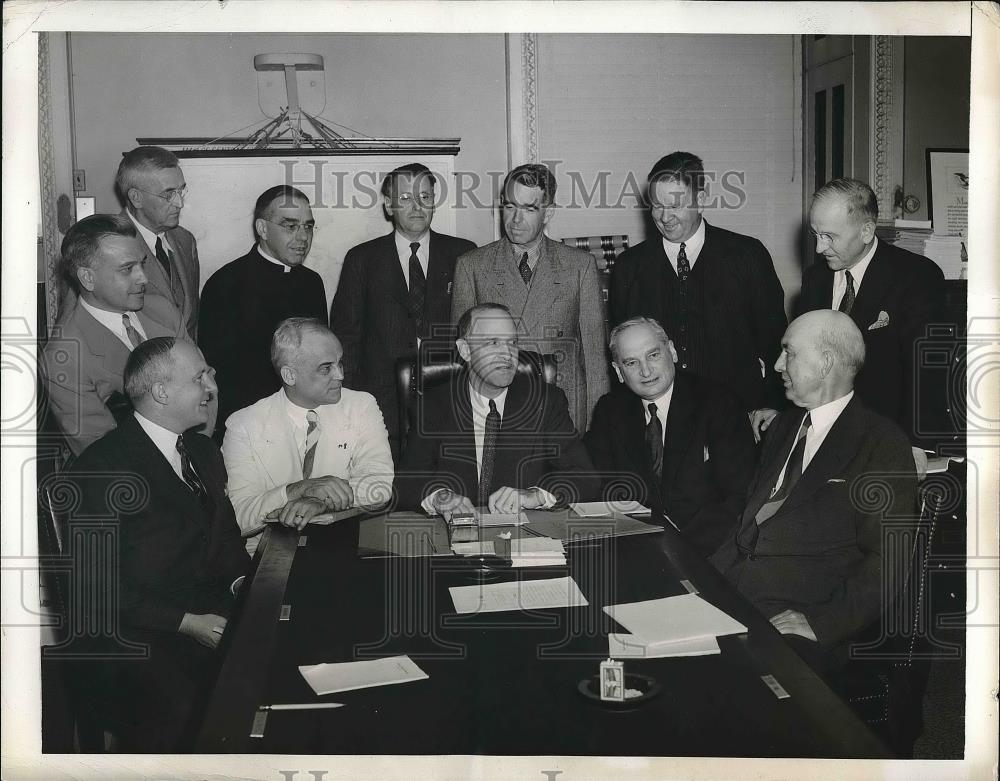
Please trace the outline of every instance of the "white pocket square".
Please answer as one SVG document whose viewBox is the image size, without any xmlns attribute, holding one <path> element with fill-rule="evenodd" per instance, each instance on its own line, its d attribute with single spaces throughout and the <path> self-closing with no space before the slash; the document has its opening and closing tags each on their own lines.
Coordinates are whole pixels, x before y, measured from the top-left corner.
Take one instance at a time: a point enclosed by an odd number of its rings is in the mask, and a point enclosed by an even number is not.
<svg viewBox="0 0 1000 781">
<path fill-rule="evenodd" d="M 830 479 L 826 482 L 829 483 L 845 483 L 846 481 L 845 479 L 841 479 L 833 478 L 835 479 Z"/>
<path fill-rule="evenodd" d="M 890 322 L 889 314 L 883 310 L 881 310 L 878 315 L 877 320 L 867 327 L 867 330 L 874 330 L 888 326 Z"/>
<path fill-rule="evenodd" d="M 709 461 L 710 459 L 710 455 L 707 446 L 703 448 L 703 463 Z"/>
</svg>

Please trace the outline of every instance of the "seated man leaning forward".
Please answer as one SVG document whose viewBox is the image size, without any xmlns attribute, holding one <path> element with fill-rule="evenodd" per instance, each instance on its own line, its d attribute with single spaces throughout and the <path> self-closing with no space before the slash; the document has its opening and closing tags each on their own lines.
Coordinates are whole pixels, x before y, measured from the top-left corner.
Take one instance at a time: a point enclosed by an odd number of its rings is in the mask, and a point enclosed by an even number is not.
<svg viewBox="0 0 1000 781">
<path fill-rule="evenodd" d="M 756 461 L 756 448 L 749 420 L 736 396 L 720 383 L 688 373 L 675 373 L 677 354 L 671 340 L 656 320 L 637 316 L 614 327 L 609 341 L 613 368 L 620 382 L 631 392 L 613 391 L 599 399 L 585 442 L 594 465 L 605 479 L 605 499 L 634 499 L 665 515 L 703 555 L 711 555 L 726 537 L 734 533 Z"/>
<path fill-rule="evenodd" d="M 229 475 L 230 496 L 251 553 L 257 546 L 256 536 L 269 518 L 301 530 L 318 514 L 383 504 L 391 498 L 393 466 L 384 420 L 372 395 L 343 388 L 342 347 L 336 336 L 318 319 L 295 317 L 280 322 L 271 341 L 271 361 L 282 382 L 281 390 L 237 412 L 227 420 L 223 451 Z"/>
<path fill-rule="evenodd" d="M 425 391 L 418 402 L 417 413 L 395 485 L 401 509 L 418 509 L 450 519 L 454 513 L 471 513 L 477 505 L 496 513 L 510 513 L 525 509 L 547 508 L 596 496 L 601 486 L 570 418 L 566 396 L 557 386 L 544 383 L 542 378 L 518 373 L 518 332 L 509 310 L 503 305 L 486 303 L 469 308 L 458 321 L 457 351 L 467 366 L 452 382 Z"/>
<path fill-rule="evenodd" d="M 884 560 L 884 529 L 884 519 L 894 519 L 894 524 L 913 517 L 916 497 L 916 473 L 907 438 L 895 423 L 869 410 L 854 393 L 854 379 L 865 358 L 863 335 L 848 315 L 830 309 L 805 313 L 788 325 L 775 369 L 781 373 L 787 397 L 799 408 L 782 412 L 770 426 L 738 529 L 711 559 L 741 593 L 761 611 L 782 634 L 795 635 L 793 643 L 807 661 L 822 672 L 846 662 L 846 643 L 878 619 L 885 601 L 893 598 L 899 579 L 883 584 L 882 570 L 903 571 L 904 562 Z"/>
</svg>

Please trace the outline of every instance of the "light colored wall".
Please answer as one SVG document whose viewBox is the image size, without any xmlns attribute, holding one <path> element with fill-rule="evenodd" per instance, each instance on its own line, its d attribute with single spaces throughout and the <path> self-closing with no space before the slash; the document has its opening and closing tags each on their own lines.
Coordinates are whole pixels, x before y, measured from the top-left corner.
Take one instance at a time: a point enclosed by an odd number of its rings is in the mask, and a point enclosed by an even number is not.
<svg viewBox="0 0 1000 781">
<path fill-rule="evenodd" d="M 324 56 L 327 105 L 322 117 L 374 136 L 461 137 L 461 151 L 456 160 L 456 170 L 503 170 L 506 165 L 506 95 L 503 35 L 333 35 L 72 33 L 71 38 L 78 166 L 86 169 L 88 194 L 97 196 L 97 211 L 116 211 L 120 208 L 113 191 L 113 179 L 121 154 L 135 146 L 137 137 L 217 136 L 229 134 L 265 119 L 258 104 L 257 72 L 253 69 L 254 54 L 277 52 L 310 52 Z M 458 213 L 456 233 L 482 244 L 493 239 L 493 221 L 488 209 L 467 208 Z M 484 187 L 480 200 L 489 203 L 489 187 Z"/>
<path fill-rule="evenodd" d="M 794 36 L 706 35 L 543 35 L 539 36 L 538 133 L 542 161 L 559 161 L 557 201 L 566 206 L 572 199 L 572 171 L 577 171 L 589 189 L 601 171 L 606 171 L 610 206 L 578 204 L 561 208 L 550 224 L 551 237 L 626 233 L 634 244 L 646 237 L 643 209 L 629 197 L 616 204 L 630 172 L 641 186 L 656 159 L 675 150 L 691 151 L 704 159 L 706 170 L 743 172 L 747 199 L 740 209 L 705 211 L 709 222 L 759 238 L 771 253 L 788 302 L 800 289 L 801 267 L 797 240 L 802 215 L 800 139 L 795 134 L 795 121 L 800 111 L 800 96 L 794 84 Z"/>
</svg>

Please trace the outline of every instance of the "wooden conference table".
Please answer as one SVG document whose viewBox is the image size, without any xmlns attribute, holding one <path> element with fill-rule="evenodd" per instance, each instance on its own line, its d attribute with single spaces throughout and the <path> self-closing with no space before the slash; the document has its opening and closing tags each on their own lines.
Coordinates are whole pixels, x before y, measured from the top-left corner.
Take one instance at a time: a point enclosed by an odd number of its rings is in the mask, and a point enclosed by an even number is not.
<svg viewBox="0 0 1000 781">
<path fill-rule="evenodd" d="M 495 581 L 572 576 L 590 603 L 587 607 L 458 615 L 447 588 L 477 583 L 474 562 L 449 556 L 364 557 L 358 545 L 361 525 L 383 522 L 378 518 L 356 518 L 302 532 L 272 525 L 263 535 L 249 588 L 244 588 L 223 640 L 224 660 L 198 740 L 198 752 L 317 754 L 835 757 L 886 758 L 890 752 L 745 600 L 669 526 L 660 533 L 566 543 L 567 567 L 504 570 L 485 576 Z M 586 698 L 578 690 L 579 681 L 597 675 L 599 662 L 608 656 L 608 632 L 623 631 L 602 610 L 602 606 L 684 594 L 689 587 L 749 628 L 749 633 L 720 637 L 721 655 L 625 660 L 625 672 L 652 676 L 662 686 L 659 695 L 631 709 L 617 709 Z M 429 679 L 317 697 L 300 674 L 298 665 L 377 658 L 408 653 Z M 249 737 L 258 707 L 268 703 L 344 702 L 338 709 L 269 712 L 263 737 Z M 772 674 L 790 696 L 780 700 L 761 679 Z"/>
</svg>

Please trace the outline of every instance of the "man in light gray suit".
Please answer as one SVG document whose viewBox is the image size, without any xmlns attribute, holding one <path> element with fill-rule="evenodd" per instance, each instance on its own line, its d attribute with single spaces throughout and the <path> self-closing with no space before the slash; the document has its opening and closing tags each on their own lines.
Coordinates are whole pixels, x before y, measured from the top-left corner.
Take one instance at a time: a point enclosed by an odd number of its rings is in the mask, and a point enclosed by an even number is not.
<svg viewBox="0 0 1000 781">
<path fill-rule="evenodd" d="M 452 322 L 473 306 L 487 302 L 504 304 L 518 323 L 522 349 L 556 355 L 558 385 L 568 398 L 570 414 L 577 429 L 585 432 L 597 401 L 609 388 L 605 347 L 604 305 L 593 255 L 546 238 L 542 232 L 554 213 L 555 178 L 545 165 L 529 164 L 512 169 L 503 181 L 501 200 L 505 238 L 462 255 L 456 263 L 452 304 Z"/>
</svg>

